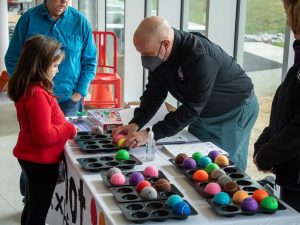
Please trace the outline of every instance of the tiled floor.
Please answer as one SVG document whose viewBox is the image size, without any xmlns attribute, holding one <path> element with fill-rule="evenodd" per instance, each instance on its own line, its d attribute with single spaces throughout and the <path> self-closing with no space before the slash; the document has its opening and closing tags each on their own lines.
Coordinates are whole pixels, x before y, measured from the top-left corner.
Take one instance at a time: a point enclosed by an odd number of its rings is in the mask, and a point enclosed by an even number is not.
<svg viewBox="0 0 300 225">
<path fill-rule="evenodd" d="M 0 95 L 0 225 L 19 225 L 20 215 L 23 206 L 21 200 L 22 198 L 19 192 L 19 180 L 20 168 L 16 160 L 11 153 L 16 141 L 19 128 L 16 119 L 16 115 L 14 105 L 6 98 Z M 254 129 L 250 143 L 248 167 L 247 169 L 247 173 L 256 179 L 258 179 L 265 176 L 265 174 L 259 173 L 253 165 L 252 160 L 253 149 L 251 147 L 259 134 L 268 121 L 268 116 L 273 93 L 276 88 L 280 83 L 281 79 L 281 69 L 274 69 L 272 70 L 267 70 L 256 72 L 249 72 L 248 74 L 252 79 L 255 86 L 255 90 L 259 98 L 261 105 L 261 111 L 260 116 Z M 272 60 L 281 62 L 280 59 L 282 53 L 279 53 L 277 48 L 271 48 L 262 44 L 255 47 L 253 44 L 249 44 L 248 48 L 250 53 L 261 52 L 261 48 L 265 49 L 261 56 L 268 58 L 275 56 Z M 274 51 L 274 53 L 267 52 L 265 51 Z"/>
</svg>

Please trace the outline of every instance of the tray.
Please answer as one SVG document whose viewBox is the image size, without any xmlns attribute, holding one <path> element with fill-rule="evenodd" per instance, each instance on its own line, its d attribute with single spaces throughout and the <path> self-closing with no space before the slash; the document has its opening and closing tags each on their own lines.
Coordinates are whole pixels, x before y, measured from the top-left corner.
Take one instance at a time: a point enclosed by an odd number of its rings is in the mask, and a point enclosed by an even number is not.
<svg viewBox="0 0 300 225">
<path fill-rule="evenodd" d="M 83 132 L 78 132 L 77 135 L 76 139 L 74 140 L 79 141 L 93 140 L 106 139 L 112 139 L 111 132 L 112 131 L 107 131 L 102 134 L 103 135 L 96 134 L 92 134 L 92 132 L 88 131 L 81 131 Z"/>
<path fill-rule="evenodd" d="M 115 155 L 104 155 L 99 157 L 95 157 L 81 158 L 76 159 L 84 169 L 92 172 L 96 172 L 109 169 L 113 167 L 117 167 L 121 169 L 130 169 L 134 168 L 135 165 L 141 165 L 142 163 L 139 159 L 134 156 L 130 154 L 130 159 L 128 160 L 120 160 L 116 159 Z"/>
<path fill-rule="evenodd" d="M 134 202 L 145 201 L 136 190 L 136 186 L 120 186 L 118 187 L 110 187 L 109 189 L 112 193 L 117 202 L 121 202 L 119 203 Z M 157 191 L 157 198 L 155 199 L 147 199 L 147 201 L 167 200 L 169 196 L 176 194 L 180 196 L 181 197 L 183 197 L 183 195 L 172 183 L 171 185 L 171 190 L 169 191 Z"/>
<path fill-rule="evenodd" d="M 82 141 L 77 141 L 77 143 L 82 151 L 88 153 L 109 153 L 116 152 L 120 149 L 127 149 L 125 148 L 116 146 L 112 141 L 111 139 L 104 138 L 102 139 L 94 139 Z"/>
<path fill-rule="evenodd" d="M 159 174 L 158 177 L 148 177 L 144 175 L 145 180 L 149 181 L 152 184 L 154 184 L 158 179 L 163 178 L 168 180 L 167 178 L 162 171 L 159 170 Z M 101 172 L 100 174 L 104 182 L 107 187 L 115 187 L 119 185 L 114 185 L 110 183 L 108 178 L 107 176 L 107 172 Z M 125 177 L 126 181 L 122 186 L 133 186 L 133 185 L 129 183 L 129 176 L 134 172 L 128 172 L 124 171 L 122 172 Z M 141 172 L 139 173 L 143 174 L 143 171 L 133 171 L 136 172 Z"/>
<path fill-rule="evenodd" d="M 188 216 L 182 215 L 177 215 L 173 213 L 171 208 L 165 204 L 165 201 L 145 201 L 143 202 L 127 203 L 123 203 L 119 204 L 119 206 L 126 219 L 134 223 L 143 223 L 149 221 L 163 222 L 164 221 L 168 219 L 184 220 L 188 218 Z M 190 215 L 196 215 L 198 214 L 196 210 L 186 201 L 184 200 L 190 207 L 191 211 Z"/>
</svg>

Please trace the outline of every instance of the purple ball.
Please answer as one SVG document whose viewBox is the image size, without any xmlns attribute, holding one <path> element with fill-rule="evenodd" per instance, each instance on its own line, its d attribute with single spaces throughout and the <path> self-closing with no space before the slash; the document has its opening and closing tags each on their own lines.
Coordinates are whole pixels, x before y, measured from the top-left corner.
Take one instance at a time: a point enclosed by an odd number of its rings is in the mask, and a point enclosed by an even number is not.
<svg viewBox="0 0 300 225">
<path fill-rule="evenodd" d="M 241 208 L 246 211 L 256 211 L 258 209 L 258 205 L 257 201 L 253 198 L 251 197 L 247 197 L 249 198 L 244 199 L 241 204 Z"/>
<path fill-rule="evenodd" d="M 133 185 L 137 185 L 139 182 L 144 180 L 144 177 L 142 173 L 138 172 L 133 172 L 129 177 L 129 183 Z"/>
<path fill-rule="evenodd" d="M 208 156 L 208 158 L 209 156 L 214 163 L 215 158 L 219 155 L 220 155 L 220 152 L 216 150 L 213 150 L 209 152 Z"/>
<path fill-rule="evenodd" d="M 187 169 L 195 169 L 197 165 L 195 160 L 191 158 L 188 158 L 184 159 L 184 160 L 182 164 L 183 167 Z"/>
</svg>

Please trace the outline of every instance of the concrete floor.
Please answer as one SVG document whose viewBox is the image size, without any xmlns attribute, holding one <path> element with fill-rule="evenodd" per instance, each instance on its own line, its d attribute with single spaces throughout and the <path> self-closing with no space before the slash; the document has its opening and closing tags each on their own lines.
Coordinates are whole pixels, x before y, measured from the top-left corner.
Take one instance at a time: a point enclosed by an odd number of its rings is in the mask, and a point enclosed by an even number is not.
<svg viewBox="0 0 300 225">
<path fill-rule="evenodd" d="M 19 128 L 16 118 L 16 113 L 13 103 L 8 100 L 8 98 L 0 94 L 0 151 L 1 155 L 0 160 L 0 225 L 16 225 L 20 224 L 20 215 L 23 207 L 22 198 L 19 192 L 19 181 L 20 167 L 17 161 L 12 154 L 12 150 L 16 142 Z M 268 123 L 271 104 L 274 92 L 281 81 L 281 69 L 274 69 L 272 70 L 268 70 L 248 73 L 252 79 L 255 86 L 256 93 L 259 97 L 260 106 L 261 108 L 258 120 L 253 130 L 250 142 L 249 148 L 247 173 L 254 179 L 259 180 L 267 175 L 257 171 L 252 162 L 253 144 L 262 130 Z M 266 58 L 274 60 L 275 59 L 271 57 L 276 55 L 275 60 L 281 62 L 282 57 L 276 48 L 270 49 L 269 45 L 260 44 L 255 47 L 251 42 L 248 47 L 250 52 L 261 52 L 261 48 L 266 49 L 269 51 L 276 51 L 273 55 L 264 51 L 262 54 Z"/>
</svg>

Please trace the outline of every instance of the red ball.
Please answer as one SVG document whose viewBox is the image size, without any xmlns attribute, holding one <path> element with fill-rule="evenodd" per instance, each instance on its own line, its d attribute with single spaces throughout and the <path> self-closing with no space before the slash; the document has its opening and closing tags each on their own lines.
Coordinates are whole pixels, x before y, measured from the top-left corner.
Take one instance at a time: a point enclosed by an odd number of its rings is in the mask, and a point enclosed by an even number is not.
<svg viewBox="0 0 300 225">
<path fill-rule="evenodd" d="M 136 190 L 139 194 L 141 192 L 144 187 L 151 187 L 151 183 L 148 181 L 145 180 L 141 181 L 137 184 Z"/>
</svg>

